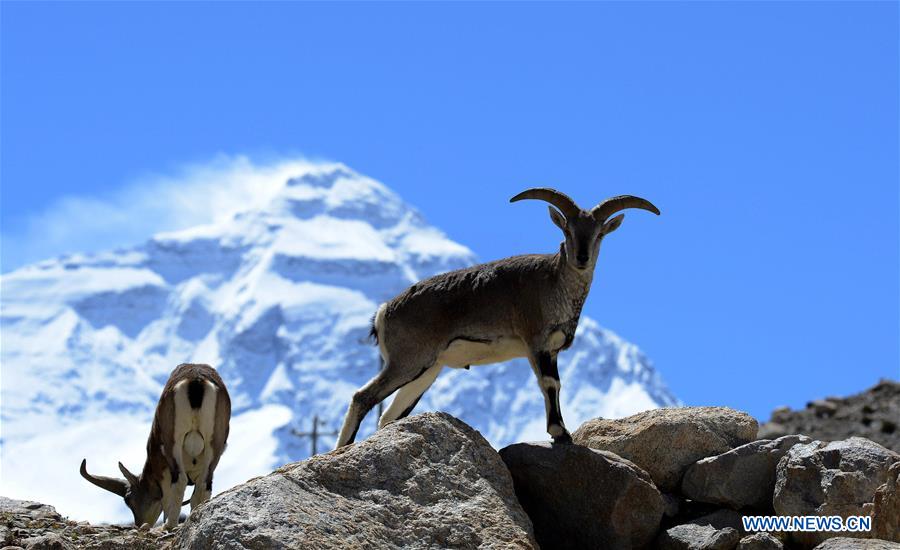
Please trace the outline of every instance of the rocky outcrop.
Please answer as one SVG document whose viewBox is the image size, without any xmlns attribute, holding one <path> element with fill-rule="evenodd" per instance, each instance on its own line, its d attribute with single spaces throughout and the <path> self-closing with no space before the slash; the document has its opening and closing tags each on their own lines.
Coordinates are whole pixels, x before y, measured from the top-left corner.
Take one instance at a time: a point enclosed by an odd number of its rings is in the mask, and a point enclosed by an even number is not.
<svg viewBox="0 0 900 550">
<path fill-rule="evenodd" d="M 536 538 L 543 548 L 560 549 L 603 548 L 613 550 L 645 547 L 654 537 L 659 528 L 665 505 L 662 497 L 648 474 L 632 463 L 614 454 L 577 445 L 553 445 L 549 443 L 522 443 L 509 446 L 499 452 L 512 475 L 515 490 L 520 502 L 532 521 Z"/>
<path fill-rule="evenodd" d="M 896 462 L 889 468 L 887 481 L 876 490 L 873 505 L 873 536 L 877 538 L 900 542 L 900 462 Z"/>
<path fill-rule="evenodd" d="M 794 446 L 780 461 L 777 468 L 777 477 L 773 500 L 775 512 L 780 515 L 797 516 L 815 515 L 828 516 L 872 515 L 876 490 L 888 481 L 890 467 L 900 460 L 900 455 L 866 439 L 853 437 L 846 440 L 829 443 L 818 441 Z M 794 541 L 805 546 L 813 546 L 835 534 L 826 532 L 792 532 L 789 537 Z M 872 533 L 860 533 L 862 537 Z"/>
<path fill-rule="evenodd" d="M 97 526 L 82 522 L 75 522 L 61 517 L 52 506 L 30 501 L 15 500 L 0 496 L 0 546 L 5 547 L 22 548 L 26 550 L 73 550 L 77 549 L 100 550 L 155 550 L 167 544 L 166 539 L 172 536 L 157 530 L 143 531 L 128 527 L 107 525 Z"/>
<path fill-rule="evenodd" d="M 51 506 L 0 498 L 0 543 L 26 549 L 117 549 L 420 548 L 629 548 L 751 550 L 864 548 L 899 549 L 900 531 L 900 455 L 871 441 L 856 437 L 828 443 L 797 436 L 747 442 L 756 426 L 745 414 L 723 408 L 686 408 L 647 412 L 621 421 L 593 420 L 575 431 L 575 440 L 617 449 L 640 463 L 608 451 L 583 446 L 536 443 L 510 445 L 497 454 L 475 430 L 449 415 L 429 413 L 394 422 L 362 442 L 286 466 L 220 494 L 194 511 L 176 533 L 72 522 L 60 517 Z M 873 516 L 871 532 L 747 533 L 741 521 L 745 514 L 800 516 Z M 659 492 L 653 476 L 670 484 L 665 493 Z"/>
<path fill-rule="evenodd" d="M 675 491 L 680 486 L 681 478 L 687 468 L 702 458 L 720 454 L 756 439 L 758 425 L 755 419 L 745 413 L 724 407 L 681 407 L 651 410 L 618 420 L 596 419 L 586 422 L 572 434 L 575 442 L 596 449 L 609 451 L 629 460 L 648 472 L 659 489 L 666 491 Z"/>
<path fill-rule="evenodd" d="M 723 505 L 735 509 L 750 507 L 760 510 L 769 510 L 772 506 L 772 496 L 774 489 L 778 462 L 790 448 L 799 443 L 810 443 L 810 438 L 799 435 L 790 435 L 774 440 L 758 440 L 738 447 L 716 456 L 701 459 L 688 468 L 682 481 L 682 493 L 687 497 L 697 501 Z"/>
<path fill-rule="evenodd" d="M 804 410 L 793 411 L 786 407 L 777 409 L 772 413 L 770 421 L 760 426 L 759 437 L 771 439 L 790 434 L 803 434 L 819 440 L 830 441 L 842 440 L 855 436 L 864 437 L 896 452 L 900 452 L 900 381 L 883 380 L 864 392 L 844 398 L 830 397 L 809 402 Z"/>
<path fill-rule="evenodd" d="M 396 421 L 362 442 L 280 468 L 268 476 L 255 479 L 219 495 L 193 513 L 178 534 L 175 545 L 183 549 L 231 548 L 235 549 L 278 548 L 536 548 L 530 520 L 517 501 L 509 473 L 500 457 L 480 434 L 462 422 L 444 413 L 428 413 Z"/>
</svg>

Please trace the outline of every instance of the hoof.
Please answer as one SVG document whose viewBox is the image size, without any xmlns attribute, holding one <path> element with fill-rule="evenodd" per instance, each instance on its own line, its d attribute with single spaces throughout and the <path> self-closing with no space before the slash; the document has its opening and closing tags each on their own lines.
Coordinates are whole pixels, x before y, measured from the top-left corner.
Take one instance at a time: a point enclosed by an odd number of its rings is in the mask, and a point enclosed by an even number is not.
<svg viewBox="0 0 900 550">
<path fill-rule="evenodd" d="M 573 442 L 571 435 L 567 432 L 565 432 L 558 436 L 553 437 L 553 444 L 571 445 Z"/>
</svg>

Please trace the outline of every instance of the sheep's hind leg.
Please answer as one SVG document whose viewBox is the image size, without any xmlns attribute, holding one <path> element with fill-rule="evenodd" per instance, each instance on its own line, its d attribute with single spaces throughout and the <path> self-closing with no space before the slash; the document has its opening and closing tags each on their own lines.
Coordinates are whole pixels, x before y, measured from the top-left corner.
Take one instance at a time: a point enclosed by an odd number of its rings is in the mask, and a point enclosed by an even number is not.
<svg viewBox="0 0 900 550">
<path fill-rule="evenodd" d="M 396 370 L 393 373 L 389 362 L 383 369 L 364 386 L 354 394 L 346 415 L 337 443 L 335 448 L 339 448 L 353 442 L 363 419 L 374 406 L 402 386 L 411 381 L 411 377 L 405 377 L 398 379 Z"/>
<path fill-rule="evenodd" d="M 434 365 L 414 380 L 401 387 L 390 406 L 384 413 L 379 422 L 379 429 L 383 427 L 388 423 L 396 420 L 404 418 L 410 414 L 421 397 L 433 383 L 443 368 L 441 365 Z"/>
</svg>

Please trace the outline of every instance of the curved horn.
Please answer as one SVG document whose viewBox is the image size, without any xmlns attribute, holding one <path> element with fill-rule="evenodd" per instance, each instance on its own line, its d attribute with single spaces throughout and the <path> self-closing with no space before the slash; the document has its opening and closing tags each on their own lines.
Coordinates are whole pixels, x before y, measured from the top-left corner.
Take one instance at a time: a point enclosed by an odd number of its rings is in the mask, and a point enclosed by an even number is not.
<svg viewBox="0 0 900 550">
<path fill-rule="evenodd" d="M 601 222 L 606 220 L 609 216 L 619 211 L 630 208 L 640 208 L 654 213 L 660 216 L 660 211 L 650 202 L 645 199 L 639 197 L 628 195 L 621 195 L 607 199 L 603 201 L 591 210 L 591 215 L 597 220 Z"/>
<path fill-rule="evenodd" d="M 535 199 L 542 200 L 551 204 L 559 209 L 565 216 L 567 220 L 571 220 L 576 219 L 581 211 L 580 207 L 567 195 L 552 188 L 531 188 L 518 194 L 510 199 L 510 203 L 525 199 Z"/>
<path fill-rule="evenodd" d="M 81 476 L 93 484 L 116 494 L 120 496 L 124 497 L 129 487 L 128 483 L 122 479 L 111 478 L 102 476 L 95 476 L 88 473 L 86 467 L 86 459 L 83 459 L 80 469 Z"/>
</svg>

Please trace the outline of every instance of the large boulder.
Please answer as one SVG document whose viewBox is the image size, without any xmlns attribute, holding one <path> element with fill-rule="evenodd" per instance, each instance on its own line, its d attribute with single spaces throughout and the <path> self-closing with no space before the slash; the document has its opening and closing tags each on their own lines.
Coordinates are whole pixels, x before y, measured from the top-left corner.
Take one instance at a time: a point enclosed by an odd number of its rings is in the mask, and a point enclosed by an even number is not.
<svg viewBox="0 0 900 550">
<path fill-rule="evenodd" d="M 827 540 L 815 547 L 815 550 L 900 550 L 900 544 L 888 541 L 872 539 L 858 539 L 843 537 L 835 537 Z"/>
<path fill-rule="evenodd" d="M 900 462 L 896 462 L 888 469 L 888 478 L 884 485 L 880 486 L 876 491 L 873 503 L 873 513 L 874 517 L 873 536 L 876 538 L 900 542 Z"/>
<path fill-rule="evenodd" d="M 758 427 L 757 421 L 748 414 L 725 407 L 681 407 L 654 409 L 618 420 L 598 419 L 587 421 L 572 434 L 575 442 L 596 449 L 610 451 L 633 462 L 648 472 L 659 489 L 672 492 L 680 486 L 682 476 L 688 467 L 703 458 L 723 453 L 735 447 L 748 443 L 756 438 Z"/>
<path fill-rule="evenodd" d="M 174 547 L 195 549 L 222 548 L 235 549 L 290 548 L 536 548 L 530 520 L 516 500 L 512 480 L 502 460 L 480 434 L 462 422 L 444 413 L 427 413 L 394 422 L 362 442 L 283 467 L 264 477 L 254 479 L 220 494 L 193 512 L 179 532 Z"/>
<path fill-rule="evenodd" d="M 831 516 L 872 515 L 876 489 L 888 481 L 890 466 L 900 460 L 900 455 L 864 438 L 852 437 L 846 440 L 828 443 L 818 441 L 793 446 L 778 464 L 773 502 L 775 512 L 780 515 L 795 516 Z M 792 532 L 789 537 L 795 542 L 805 546 L 813 546 L 837 534 L 833 532 Z M 857 534 L 862 538 L 873 535 L 865 532 Z"/>
<path fill-rule="evenodd" d="M 682 483 L 682 494 L 693 500 L 727 506 L 734 509 L 749 507 L 761 510 L 771 509 L 778 462 L 790 448 L 799 443 L 811 443 L 810 438 L 800 435 L 789 435 L 774 440 L 757 440 L 730 450 L 720 455 L 704 458 L 690 466 L 685 473 Z"/>
<path fill-rule="evenodd" d="M 536 538 L 543 548 L 562 549 L 598 548 L 615 549 L 641 548 L 650 543 L 658 530 L 665 506 L 663 499 L 648 474 L 632 463 L 614 454 L 577 445 L 555 445 L 548 443 L 516 443 L 501 450 L 500 454 L 512 475 L 516 493 L 523 507 L 531 518 Z"/>
</svg>

